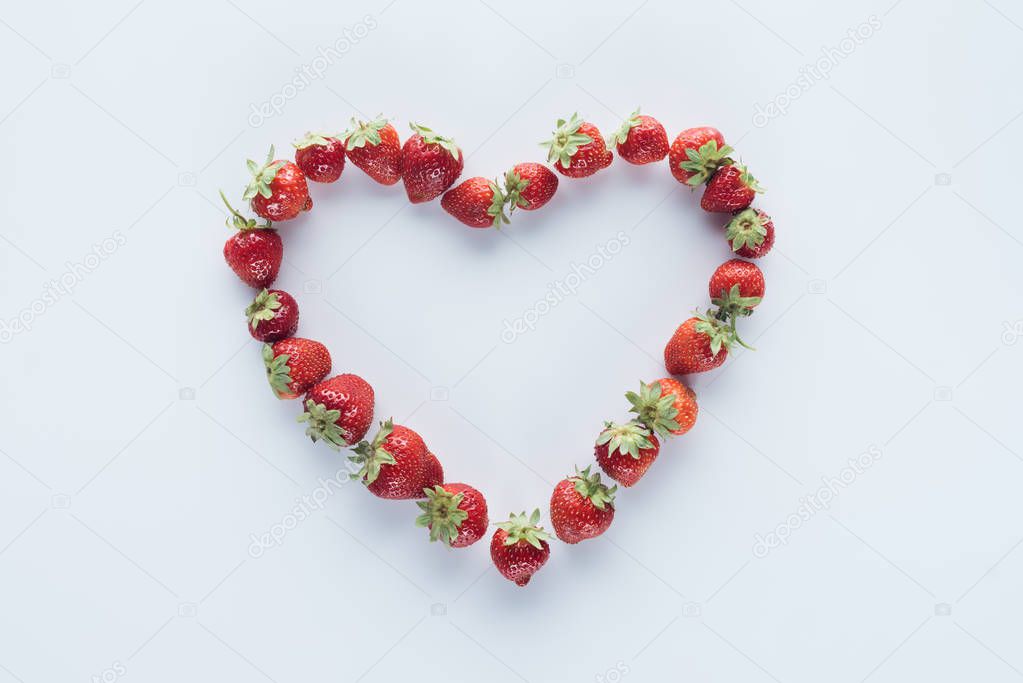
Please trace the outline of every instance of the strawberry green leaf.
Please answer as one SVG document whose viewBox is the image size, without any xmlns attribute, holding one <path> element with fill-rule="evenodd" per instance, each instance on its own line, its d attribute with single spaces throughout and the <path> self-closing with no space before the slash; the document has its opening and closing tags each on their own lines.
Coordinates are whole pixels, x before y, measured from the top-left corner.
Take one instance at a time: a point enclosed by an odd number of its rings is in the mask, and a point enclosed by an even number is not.
<svg viewBox="0 0 1023 683">
<path fill-rule="evenodd" d="M 390 418 L 380 424 L 380 429 L 374 438 L 372 442 L 362 441 L 354 448 L 354 455 L 349 456 L 350 461 L 361 466 L 358 472 L 352 474 L 350 478 L 361 480 L 366 484 L 372 484 L 378 477 L 382 465 L 392 465 L 396 462 L 394 456 L 383 447 L 385 440 L 393 432 L 393 420 Z"/>
<path fill-rule="evenodd" d="M 270 293 L 267 289 L 263 289 L 254 299 L 252 303 L 245 309 L 245 314 L 250 325 L 254 331 L 259 322 L 273 319 L 277 311 L 282 305 L 276 293 Z"/>
<path fill-rule="evenodd" d="M 358 121 L 353 117 L 351 120 L 351 128 L 343 133 L 342 137 L 346 142 L 346 149 L 350 151 L 357 148 L 361 148 L 368 144 L 375 147 L 381 143 L 380 131 L 388 124 L 388 120 L 380 114 L 374 119 L 368 122 Z"/>
<path fill-rule="evenodd" d="M 552 536 L 539 526 L 540 516 L 540 509 L 536 509 L 527 517 L 525 512 L 518 514 L 511 514 L 508 520 L 497 524 L 498 528 L 503 529 L 507 534 L 504 544 L 508 546 L 514 545 L 520 541 L 525 541 L 537 549 L 542 549 L 541 541 L 549 540 Z"/>
<path fill-rule="evenodd" d="M 619 129 L 608 138 L 607 142 L 608 146 L 625 143 L 632 128 L 638 126 L 641 122 L 639 118 L 640 108 L 637 107 L 635 111 L 630 114 L 628 118 L 624 120 Z"/>
<path fill-rule="evenodd" d="M 424 488 L 424 493 L 428 498 L 424 501 L 416 502 L 423 513 L 416 518 L 416 526 L 430 527 L 430 541 L 440 541 L 449 546 L 457 538 L 461 525 L 469 516 L 467 512 L 458 507 L 464 497 L 462 493 L 452 493 L 446 490 L 440 484 L 432 488 Z"/>
<path fill-rule="evenodd" d="M 649 438 L 651 432 L 640 421 L 631 421 L 622 426 L 609 421 L 605 423 L 605 430 L 601 432 L 596 442 L 596 446 L 608 445 L 608 453 L 613 456 L 616 452 L 622 455 L 628 455 L 635 459 L 642 457 L 639 451 L 654 448 L 653 444 Z M 678 428 L 677 421 L 674 428 Z"/>
<path fill-rule="evenodd" d="M 341 416 L 340 410 L 328 410 L 325 405 L 317 403 L 311 399 L 305 401 L 305 411 L 296 418 L 299 423 L 307 423 L 306 434 L 314 442 L 322 440 L 330 447 L 335 450 L 349 446 L 349 433 L 338 425 L 337 421 Z"/>
<path fill-rule="evenodd" d="M 726 227 L 726 238 L 731 245 L 733 251 L 738 251 L 744 247 L 754 248 L 760 246 L 765 240 L 767 233 L 766 222 L 770 219 L 765 218 L 755 209 L 747 208 L 734 216 Z"/>
<path fill-rule="evenodd" d="M 272 223 L 268 220 L 264 223 L 258 223 L 253 219 L 247 219 L 230 204 L 222 190 L 219 193 L 222 200 L 228 209 L 231 215 L 226 221 L 227 226 L 241 231 L 263 229 L 272 229 Z"/>
<path fill-rule="evenodd" d="M 576 467 L 576 475 L 569 478 L 578 494 L 589 500 L 591 504 L 599 510 L 603 510 L 608 506 L 614 507 L 614 495 L 617 490 L 617 486 L 608 487 L 602 483 L 599 472 L 594 472 L 591 476 L 589 465 L 580 472 Z"/>
<path fill-rule="evenodd" d="M 431 129 L 416 123 L 410 123 L 410 127 L 414 132 L 422 137 L 425 143 L 439 145 L 444 149 L 456 160 L 460 159 L 461 152 L 455 143 L 453 139 L 442 136 L 436 133 Z"/>
<path fill-rule="evenodd" d="M 578 132 L 584 121 L 574 112 L 572 117 L 567 121 L 559 119 L 552 139 L 539 144 L 548 149 L 548 162 L 559 162 L 563 168 L 568 168 L 574 155 L 578 152 L 579 148 L 595 141 L 587 135 Z"/>
<path fill-rule="evenodd" d="M 661 385 L 656 382 L 649 384 L 640 381 L 640 393 L 628 392 L 624 395 L 631 405 L 630 412 L 637 413 L 637 420 L 650 431 L 654 432 L 663 437 L 671 436 L 673 431 L 677 431 L 681 427 L 676 419 L 679 412 L 674 405 L 674 396 L 670 394 L 662 395 Z"/>
<path fill-rule="evenodd" d="M 258 194 L 268 199 L 273 195 L 270 185 L 275 178 L 278 171 L 286 162 L 273 160 L 274 148 L 272 144 L 266 160 L 262 166 L 257 166 L 256 162 L 247 159 L 248 169 L 253 177 L 247 186 L 242 198 L 247 201 L 252 199 Z"/>
<path fill-rule="evenodd" d="M 290 390 L 289 386 L 292 382 L 290 366 L 287 364 L 290 358 L 290 354 L 284 354 L 274 355 L 273 348 L 270 344 L 264 344 L 262 351 L 262 356 L 265 366 L 269 383 L 275 394 L 279 397 L 283 394 L 288 394 Z"/>
<path fill-rule="evenodd" d="M 732 159 L 728 156 L 734 151 L 730 146 L 726 145 L 719 148 L 716 140 L 712 139 L 702 145 L 696 150 L 690 148 L 686 149 L 687 160 L 679 163 L 680 168 L 693 174 L 686 182 L 691 186 L 696 187 L 708 181 L 715 171 L 721 166 L 732 163 Z"/>
<path fill-rule="evenodd" d="M 304 149 L 315 145 L 325 146 L 330 144 L 328 138 L 337 137 L 332 134 L 307 132 L 304 137 L 291 143 L 297 149 Z"/>
</svg>

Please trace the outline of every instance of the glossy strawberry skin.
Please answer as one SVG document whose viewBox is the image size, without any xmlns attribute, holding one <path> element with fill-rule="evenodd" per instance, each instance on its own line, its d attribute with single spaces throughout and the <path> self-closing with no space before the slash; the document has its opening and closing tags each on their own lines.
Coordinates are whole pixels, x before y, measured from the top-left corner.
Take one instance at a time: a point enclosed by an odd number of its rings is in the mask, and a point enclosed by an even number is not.
<svg viewBox="0 0 1023 683">
<path fill-rule="evenodd" d="M 395 464 L 383 464 L 376 479 L 366 487 L 369 491 L 380 498 L 391 499 L 418 499 L 426 497 L 423 491 L 424 469 L 426 465 L 428 450 L 422 438 L 412 429 L 399 425 L 394 425 L 393 430 L 386 438 L 381 447 L 395 459 Z"/>
<path fill-rule="evenodd" d="M 603 534 L 609 527 L 613 520 L 615 512 L 613 504 L 606 504 L 603 510 L 599 509 L 587 498 L 576 491 L 575 484 L 567 478 L 559 482 L 555 487 L 550 500 L 550 512 L 552 524 L 559 539 L 568 544 L 574 544 Z"/>
<path fill-rule="evenodd" d="M 527 181 L 529 185 L 519 194 L 526 203 L 518 205 L 519 210 L 535 210 L 540 208 L 552 199 L 558 188 L 559 179 L 546 165 L 529 162 L 515 165 L 512 170 L 523 180 Z"/>
<path fill-rule="evenodd" d="M 739 285 L 739 296 L 744 297 L 756 297 L 763 298 L 765 293 L 765 281 L 763 273 L 758 266 L 751 262 L 738 259 L 731 259 L 717 268 L 710 278 L 708 289 L 711 298 L 724 297 L 730 292 L 733 285 Z"/>
<path fill-rule="evenodd" d="M 752 202 L 756 194 L 755 190 L 747 185 L 741 178 L 742 168 L 734 164 L 730 164 L 719 168 L 707 183 L 701 202 L 701 206 L 705 211 L 731 213 L 747 208 Z"/>
<path fill-rule="evenodd" d="M 296 300 L 289 294 L 282 290 L 267 290 L 271 294 L 276 294 L 280 305 L 274 312 L 273 319 L 257 321 L 255 326 L 247 324 L 250 334 L 254 339 L 263 342 L 272 343 L 288 337 L 294 336 L 297 330 L 299 321 L 299 309 Z"/>
<path fill-rule="evenodd" d="M 681 132 L 672 143 L 669 152 L 669 164 L 672 175 L 681 183 L 686 184 L 694 173 L 681 168 L 680 165 L 688 159 L 686 152 L 687 149 L 698 150 L 703 144 L 715 139 L 719 148 L 723 148 L 725 144 L 724 137 L 716 128 L 706 126 L 687 129 Z"/>
<path fill-rule="evenodd" d="M 494 194 L 492 187 L 493 181 L 480 177 L 474 177 L 468 179 L 444 193 L 441 200 L 441 206 L 448 213 L 467 226 L 475 228 L 487 228 L 493 226 L 494 217 L 487 213 L 493 202 Z"/>
<path fill-rule="evenodd" d="M 406 140 L 403 146 L 401 159 L 402 177 L 409 200 L 414 204 L 431 201 L 441 195 L 453 185 L 463 170 L 464 156 L 459 148 L 457 158 L 438 143 L 427 143 L 421 135 L 416 133 Z"/>
<path fill-rule="evenodd" d="M 331 183 L 337 181 L 341 176 L 344 169 L 345 161 L 344 143 L 337 138 L 326 137 L 327 145 L 314 144 L 296 150 L 295 157 L 296 163 L 309 180 L 321 183 Z"/>
<path fill-rule="evenodd" d="M 625 142 L 616 144 L 617 151 L 621 158 L 632 164 L 639 165 L 652 163 L 660 161 L 668 154 L 669 146 L 666 132 L 662 124 L 652 117 L 645 115 L 638 115 L 639 124 L 630 129 Z"/>
<path fill-rule="evenodd" d="M 762 257 L 770 252 L 775 240 L 775 229 L 772 218 L 764 212 L 758 209 L 756 212 L 766 231 L 762 242 L 758 245 L 753 246 L 749 245 L 744 245 L 736 250 L 732 244 L 734 253 L 738 256 L 745 258 L 754 259 Z"/>
<path fill-rule="evenodd" d="M 664 351 L 665 366 L 668 372 L 673 375 L 682 375 L 703 372 L 716 368 L 724 363 L 728 354 L 727 348 L 721 347 L 716 355 L 711 350 L 711 340 L 708 335 L 695 329 L 696 324 L 700 322 L 699 318 L 692 317 L 681 324 L 677 329 L 667 344 Z"/>
<path fill-rule="evenodd" d="M 423 477 L 420 488 L 430 488 L 444 483 L 444 474 L 442 465 L 438 458 L 433 453 L 428 450 L 423 469 Z"/>
<path fill-rule="evenodd" d="M 332 362 L 329 352 L 322 343 L 304 338 L 291 337 L 274 343 L 272 347 L 273 356 L 288 355 L 287 364 L 292 381 L 288 385 L 288 392 L 276 392 L 279 399 L 295 399 L 323 380 L 330 371 Z"/>
<path fill-rule="evenodd" d="M 367 144 L 361 147 L 346 149 L 346 155 L 350 161 L 377 182 L 384 185 L 395 185 L 402 177 L 402 150 L 399 136 L 395 128 L 389 122 L 379 130 L 381 141 L 378 145 Z"/>
<path fill-rule="evenodd" d="M 466 547 L 473 544 L 485 535 L 489 524 L 488 506 L 482 493 L 473 487 L 462 483 L 448 483 L 442 485 L 443 489 L 453 494 L 462 494 L 463 498 L 457 507 L 468 513 L 468 517 L 462 522 L 458 529 L 458 534 L 450 545 L 455 548 Z"/>
<path fill-rule="evenodd" d="M 657 379 L 652 384 L 658 384 L 661 389 L 661 396 L 665 396 L 670 394 L 674 396 L 673 407 L 679 412 L 674 419 L 680 426 L 675 430 L 671 430 L 671 435 L 678 436 L 686 433 L 695 425 L 699 410 L 696 395 L 694 391 L 679 381 L 671 377 Z"/>
<path fill-rule="evenodd" d="M 268 287 L 273 283 L 278 275 L 283 256 L 283 245 L 280 235 L 272 229 L 239 230 L 225 242 L 223 253 L 225 260 L 238 277 L 246 284 L 254 288 L 260 289 Z"/>
<path fill-rule="evenodd" d="M 338 410 L 341 414 L 335 422 L 343 432 L 348 445 L 354 444 L 363 439 L 372 424 L 375 398 L 374 389 L 362 378 L 353 374 L 340 374 L 316 384 L 307 393 L 303 402 L 311 400 L 315 403 L 324 405 L 328 410 Z"/>
<path fill-rule="evenodd" d="M 554 163 L 555 170 L 568 177 L 575 178 L 581 178 L 590 176 L 607 167 L 612 163 L 613 153 L 606 148 L 606 144 L 597 127 L 587 122 L 583 122 L 577 132 L 591 138 L 591 142 L 580 146 L 571 158 L 568 168 L 564 167 L 559 160 Z"/>
<path fill-rule="evenodd" d="M 652 448 L 640 449 L 638 460 L 627 453 L 623 454 L 617 449 L 613 454 L 609 450 L 609 444 L 595 445 L 595 454 L 597 463 L 608 476 L 618 483 L 626 487 L 631 487 L 640 480 L 656 459 L 659 453 L 660 444 L 655 434 L 648 434 L 647 439 L 652 443 Z"/>
<path fill-rule="evenodd" d="M 511 545 L 504 544 L 508 534 L 504 529 L 497 529 L 492 538 L 490 550 L 492 560 L 500 573 L 506 578 L 521 586 L 527 585 L 531 578 L 548 560 L 550 553 L 549 544 L 544 540 L 540 540 L 541 548 L 536 548 L 524 540 Z"/>
<path fill-rule="evenodd" d="M 265 219 L 274 222 L 289 220 L 312 208 L 312 201 L 309 194 L 305 175 L 294 162 L 278 160 L 274 163 L 282 163 L 270 184 L 271 196 L 267 198 L 258 193 L 251 199 L 251 208 L 256 214 Z"/>
</svg>

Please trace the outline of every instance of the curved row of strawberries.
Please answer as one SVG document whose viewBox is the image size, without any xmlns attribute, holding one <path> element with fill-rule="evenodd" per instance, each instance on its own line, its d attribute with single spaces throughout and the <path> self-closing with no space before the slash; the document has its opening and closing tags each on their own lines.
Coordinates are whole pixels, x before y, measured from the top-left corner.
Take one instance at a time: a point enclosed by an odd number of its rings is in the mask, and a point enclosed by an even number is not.
<svg viewBox="0 0 1023 683">
<path fill-rule="evenodd" d="M 273 222 L 289 220 L 312 207 L 307 180 L 327 184 L 340 179 L 347 159 L 381 184 L 392 185 L 402 179 L 409 201 L 420 204 L 441 197 L 441 207 L 469 227 L 500 227 L 516 209 L 533 210 L 543 207 L 556 193 L 559 177 L 540 163 L 518 163 L 498 182 L 475 176 L 452 188 L 463 170 L 464 157 L 454 141 L 411 123 L 413 134 L 402 145 L 396 130 L 385 118 L 366 122 L 352 120 L 352 127 L 342 135 L 308 134 L 296 143 L 295 162 L 275 159 L 273 146 L 263 165 L 247 161 L 252 178 L 242 197 L 265 223 L 244 217 L 220 194 L 230 213 L 228 224 L 238 230 L 224 245 L 225 260 L 244 283 L 261 290 L 245 311 L 251 336 L 263 343 L 262 353 L 269 385 L 280 400 L 304 397 L 300 421 L 309 437 L 335 449 L 352 448 L 353 477 L 379 498 L 417 500 L 422 513 L 414 521 L 429 529 L 429 538 L 455 548 L 472 545 L 486 534 L 490 519 L 485 496 L 469 484 L 446 481 L 441 463 L 414 430 L 385 419 L 371 441 L 366 439 L 374 414 L 374 389 L 362 378 L 349 372 L 328 378 L 333 363 L 322 343 L 296 336 L 300 309 L 289 293 L 269 287 L 277 277 L 284 249 Z M 757 259 L 772 249 L 775 228 L 768 214 L 749 206 L 761 189 L 747 169 L 734 161 L 721 133 L 710 126 L 683 130 L 670 145 L 663 125 L 636 110 L 606 142 L 596 127 L 576 116 L 558 122 L 552 139 L 544 143 L 555 170 L 571 179 L 589 176 L 612 164 L 611 145 L 630 164 L 650 164 L 668 158 L 672 176 L 693 188 L 706 185 L 700 206 L 708 211 L 732 214 L 724 233 L 734 254 Z M 590 465 L 557 483 L 550 499 L 550 518 L 557 537 L 570 545 L 603 534 L 614 520 L 617 485 L 630 487 L 638 482 L 657 457 L 663 439 L 684 434 L 694 426 L 699 411 L 694 391 L 668 376 L 625 393 L 633 419 L 622 423 L 606 422 L 594 445 L 595 462 L 616 484 L 608 488 Z M 665 367 L 672 376 L 703 372 L 722 365 L 732 344 L 744 345 L 736 330 L 736 319 L 750 315 L 764 296 L 764 276 L 755 264 L 734 257 L 715 270 L 708 287 L 712 307 L 682 322 L 664 348 Z M 491 536 L 491 558 L 503 576 L 524 587 L 549 557 L 551 535 L 539 526 L 540 510 L 512 515 Z"/>
</svg>

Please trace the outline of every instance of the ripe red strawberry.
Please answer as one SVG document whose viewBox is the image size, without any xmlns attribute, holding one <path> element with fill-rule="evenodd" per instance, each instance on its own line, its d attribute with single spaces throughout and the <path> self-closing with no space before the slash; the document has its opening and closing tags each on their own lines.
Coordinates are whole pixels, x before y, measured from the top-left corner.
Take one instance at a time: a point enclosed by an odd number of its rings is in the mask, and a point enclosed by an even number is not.
<svg viewBox="0 0 1023 683">
<path fill-rule="evenodd" d="M 353 445 L 363 439 L 372 423 L 375 398 L 373 388 L 362 378 L 353 374 L 341 374 L 320 382 L 312 387 L 305 396 L 303 413 L 296 420 L 307 424 L 306 434 L 314 442 L 321 440 L 335 450 Z"/>
<path fill-rule="evenodd" d="M 403 145 L 401 158 L 402 176 L 409 200 L 413 203 L 423 203 L 433 200 L 451 187 L 463 171 L 464 156 L 452 139 L 441 136 L 426 127 L 413 123 L 409 125 L 414 133 Z"/>
<path fill-rule="evenodd" d="M 576 475 L 564 479 L 555 486 L 550 502 L 550 513 L 552 524 L 559 539 L 566 543 L 573 544 L 601 535 L 608 529 L 613 520 L 615 512 L 614 495 L 618 486 L 608 487 L 602 483 L 599 473 L 590 474 L 590 466 L 580 472 L 577 467 Z"/>
<path fill-rule="evenodd" d="M 706 182 L 718 167 L 731 162 L 729 155 L 734 151 L 725 144 L 723 135 L 714 127 L 697 127 L 682 131 L 672 143 L 669 153 L 669 166 L 674 177 L 681 183 L 696 187 Z"/>
<path fill-rule="evenodd" d="M 716 368 L 725 362 L 731 344 L 736 341 L 734 331 L 723 321 L 718 319 L 709 312 L 689 318 L 679 326 L 665 347 L 664 354 L 666 370 L 673 375 L 682 375 L 703 372 Z"/>
<path fill-rule="evenodd" d="M 225 243 L 223 251 L 226 262 L 240 279 L 249 286 L 262 289 L 271 285 L 278 275 L 283 256 L 283 243 L 277 231 L 271 227 L 270 221 L 258 225 L 254 219 L 246 219 L 230 205 L 223 193 L 219 192 L 221 197 L 231 214 L 226 224 L 238 230 Z"/>
<path fill-rule="evenodd" d="M 640 393 L 627 392 L 625 396 L 631 405 L 630 411 L 637 414 L 636 420 L 643 424 L 648 430 L 654 432 L 663 438 L 685 434 L 694 426 L 699 412 L 695 392 L 673 378 L 662 378 L 648 384 L 640 382 Z"/>
<path fill-rule="evenodd" d="M 336 137 L 323 134 L 308 133 L 304 138 L 292 144 L 296 147 L 295 162 L 309 180 L 322 183 L 331 183 L 337 181 L 342 174 L 345 163 L 345 147 L 343 142 Z"/>
<path fill-rule="evenodd" d="M 518 208 L 528 211 L 538 209 L 547 203 L 554 195 L 558 187 L 559 181 L 557 176 L 546 166 L 536 163 L 521 163 L 516 165 L 505 174 L 505 191 L 511 211 Z"/>
<path fill-rule="evenodd" d="M 731 259 L 718 267 L 712 275 L 709 282 L 709 291 L 712 301 L 730 320 L 737 316 L 748 315 L 761 302 L 765 292 L 765 282 L 763 273 L 754 263 L 737 259 Z"/>
<path fill-rule="evenodd" d="M 598 464 L 609 477 L 626 487 L 630 487 L 639 481 L 657 457 L 659 452 L 659 441 L 641 422 L 632 421 L 622 425 L 618 425 L 612 422 L 606 422 L 604 431 L 599 435 L 595 445 L 595 454 Z"/>
<path fill-rule="evenodd" d="M 540 512 L 537 508 L 527 519 L 526 512 L 517 515 L 512 514 L 509 520 L 498 524 L 498 528 L 493 535 L 490 548 L 492 561 L 503 576 L 521 586 L 527 585 L 532 577 L 548 560 L 550 553 L 548 541 L 551 535 L 538 526 L 540 519 Z"/>
<path fill-rule="evenodd" d="M 424 498 L 423 473 L 428 451 L 422 438 L 412 429 L 396 424 L 390 418 L 382 424 L 372 442 L 362 441 L 354 448 L 355 453 L 348 458 L 361 468 L 352 478 L 363 481 L 371 493 L 384 499 L 411 499 Z"/>
<path fill-rule="evenodd" d="M 726 238 L 736 255 L 746 258 L 760 258 L 770 251 L 774 243 L 774 226 L 771 217 L 761 210 L 749 208 L 735 214 L 726 227 Z"/>
<path fill-rule="evenodd" d="M 590 176 L 611 164 L 614 154 L 606 148 L 605 143 L 597 127 L 579 118 L 577 114 L 573 114 L 569 120 L 559 119 L 552 139 L 541 144 L 548 149 L 548 161 L 554 163 L 555 170 L 569 177 L 578 178 Z"/>
<path fill-rule="evenodd" d="M 399 181 L 402 173 L 401 158 L 401 145 L 397 130 L 384 118 L 379 115 L 376 119 L 366 122 L 351 120 L 351 129 L 343 134 L 347 156 L 350 161 L 365 172 L 375 181 L 384 185 L 393 185 Z"/>
<path fill-rule="evenodd" d="M 764 191 L 745 166 L 730 164 L 718 169 L 708 182 L 701 200 L 701 208 L 709 212 L 725 212 L 730 213 L 747 208 L 752 202 L 756 194 Z"/>
<path fill-rule="evenodd" d="M 441 200 L 441 205 L 444 210 L 469 227 L 478 228 L 499 227 L 503 223 L 510 222 L 503 211 L 508 198 L 495 182 L 481 177 L 473 177 L 445 192 Z"/>
<path fill-rule="evenodd" d="M 299 310 L 296 300 L 289 294 L 281 290 L 273 290 L 263 289 L 245 310 L 245 315 L 248 321 L 251 336 L 259 341 L 268 342 L 274 342 L 294 335 L 297 330 L 299 317 Z"/>
<path fill-rule="evenodd" d="M 431 488 L 444 482 L 444 475 L 442 465 L 437 457 L 433 453 L 428 450 L 423 471 L 423 479 L 421 483 L 421 488 Z"/>
<path fill-rule="evenodd" d="M 615 144 L 620 157 L 629 163 L 640 165 L 660 161 L 668 154 L 669 146 L 666 132 L 662 124 L 652 117 L 640 114 L 638 107 L 623 123 L 619 129 L 608 140 L 608 145 Z"/>
<path fill-rule="evenodd" d="M 292 162 L 283 160 L 273 160 L 275 147 L 271 146 L 268 156 L 262 166 L 251 160 L 246 161 L 253 178 L 244 192 L 243 198 L 250 202 L 252 210 L 261 217 L 274 222 L 292 219 L 302 212 L 313 208 L 305 176 L 300 168 Z"/>
<path fill-rule="evenodd" d="M 416 520 L 417 525 L 429 528 L 431 541 L 439 540 L 451 547 L 457 548 L 470 546 L 485 535 L 489 521 L 487 505 L 483 494 L 471 486 L 461 483 L 447 483 L 442 485 L 438 485 L 425 489 L 426 499 L 417 503 L 423 512 Z"/>
<path fill-rule="evenodd" d="M 262 353 L 269 383 L 276 396 L 280 399 L 292 399 L 296 398 L 324 379 L 331 369 L 331 357 L 326 347 L 319 342 L 302 338 L 292 337 L 277 342 L 273 345 L 265 344 Z"/>
</svg>

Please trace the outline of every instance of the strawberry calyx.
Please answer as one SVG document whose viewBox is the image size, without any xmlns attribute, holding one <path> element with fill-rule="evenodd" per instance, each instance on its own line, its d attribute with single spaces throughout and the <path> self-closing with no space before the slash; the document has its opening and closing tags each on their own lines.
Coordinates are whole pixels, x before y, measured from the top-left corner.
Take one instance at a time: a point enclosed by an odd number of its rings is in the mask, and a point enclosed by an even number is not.
<svg viewBox="0 0 1023 683">
<path fill-rule="evenodd" d="M 719 167 L 733 163 L 733 161 L 729 156 L 734 150 L 729 145 L 718 146 L 717 140 L 711 139 L 697 149 L 687 148 L 686 152 L 687 160 L 680 162 L 679 167 L 692 174 L 686 182 L 692 187 L 696 187 L 708 181 L 713 174 Z"/>
<path fill-rule="evenodd" d="M 766 224 L 769 219 L 761 215 L 759 211 L 751 208 L 747 208 L 736 214 L 729 222 L 726 227 L 726 239 L 731 245 L 732 251 L 736 252 L 745 247 L 753 249 L 760 246 L 766 238 L 767 232 Z"/>
<path fill-rule="evenodd" d="M 421 136 L 426 144 L 435 144 L 439 145 L 449 153 L 455 160 L 459 160 L 461 152 L 453 139 L 439 135 L 429 128 L 410 121 L 410 127 L 413 132 Z"/>
<path fill-rule="evenodd" d="M 737 165 L 741 172 L 740 175 L 740 181 L 748 188 L 756 193 L 763 193 L 766 191 L 751 174 L 745 165 Z"/>
<path fill-rule="evenodd" d="M 509 546 L 514 545 L 523 540 L 537 549 L 543 550 L 541 541 L 551 540 L 550 534 L 539 526 L 540 516 L 540 509 L 535 509 L 528 517 L 524 511 L 519 514 L 512 513 L 507 521 L 499 523 L 495 526 L 505 531 L 507 535 L 504 541 L 504 545 Z"/>
<path fill-rule="evenodd" d="M 557 119 L 556 127 L 551 140 L 540 143 L 544 147 L 548 149 L 548 162 L 559 162 L 563 168 L 568 168 L 574 155 L 578 152 L 579 148 L 593 142 L 592 137 L 578 132 L 584 121 L 574 112 L 569 120 Z"/>
<path fill-rule="evenodd" d="M 276 314 L 276 312 L 282 305 L 278 297 L 277 293 L 270 293 L 267 289 L 263 289 L 254 299 L 250 305 L 245 309 L 245 315 L 253 330 L 255 330 L 259 322 L 271 320 Z"/>
<path fill-rule="evenodd" d="M 510 196 L 501 189 L 497 182 L 488 182 L 488 185 L 492 192 L 493 197 L 491 204 L 487 209 L 487 213 L 492 219 L 492 226 L 498 230 L 502 224 L 510 224 L 509 216 L 505 214 L 505 206 L 509 204 Z M 511 208 L 514 209 L 514 203 Z"/>
<path fill-rule="evenodd" d="M 634 420 L 622 425 L 609 421 L 605 422 L 605 428 L 598 437 L 596 443 L 597 447 L 607 445 L 609 454 L 613 456 L 616 452 L 622 455 L 628 455 L 637 460 L 641 457 L 640 451 L 655 447 L 649 438 L 651 432 L 640 421 Z"/>
<path fill-rule="evenodd" d="M 576 475 L 568 479 L 573 483 L 575 491 L 584 498 L 588 499 L 593 506 L 600 510 L 604 510 L 608 505 L 613 508 L 614 498 L 618 485 L 608 487 L 602 483 L 600 473 L 596 472 L 590 475 L 590 465 L 580 471 L 576 468 Z"/>
<path fill-rule="evenodd" d="M 755 350 L 741 341 L 737 333 L 735 325 L 736 316 L 730 315 L 727 310 L 720 309 L 716 311 L 709 310 L 705 313 L 695 312 L 694 316 L 698 319 L 694 326 L 694 330 L 709 337 L 710 341 L 710 350 L 713 356 L 717 356 L 722 350 L 729 351 L 733 343 L 738 343 L 742 346 L 751 350 Z"/>
<path fill-rule="evenodd" d="M 468 513 L 458 507 L 465 496 L 461 493 L 453 493 L 446 490 L 440 485 L 422 489 L 428 499 L 416 503 L 424 512 L 416 518 L 416 526 L 429 527 L 431 543 L 438 540 L 449 546 L 457 538 L 461 525 L 468 517 Z"/>
<path fill-rule="evenodd" d="M 263 223 L 257 223 L 255 219 L 247 219 L 230 204 L 222 190 L 219 193 L 221 198 L 231 215 L 225 222 L 228 227 L 236 229 L 240 231 L 266 229 L 273 229 L 271 221 L 267 220 Z"/>
<path fill-rule="evenodd" d="M 616 144 L 623 144 L 626 142 L 628 135 L 632 128 L 639 126 L 641 122 L 639 117 L 640 109 L 638 106 L 623 122 L 617 131 L 610 136 L 607 141 L 609 146 Z"/>
<path fill-rule="evenodd" d="M 678 409 L 674 405 L 675 399 L 674 395 L 669 393 L 662 395 L 662 389 L 660 384 L 656 382 L 649 384 L 640 381 L 640 393 L 629 391 L 624 395 L 631 405 L 630 411 L 637 414 L 636 420 L 649 430 L 644 437 L 649 435 L 651 431 L 664 438 L 669 437 L 681 427 L 676 419 L 679 413 Z"/>
<path fill-rule="evenodd" d="M 343 133 L 342 137 L 346 142 L 346 149 L 350 151 L 356 148 L 361 148 L 367 145 L 376 146 L 381 143 L 380 131 L 388 124 L 388 120 L 380 113 L 376 118 L 368 122 L 364 122 L 353 117 L 350 124 L 351 128 Z"/>
<path fill-rule="evenodd" d="M 317 403 L 311 399 L 307 399 L 305 403 L 305 411 L 297 417 L 297 421 L 307 423 L 306 434 L 314 443 L 321 440 L 334 450 L 349 446 L 348 432 L 338 425 L 337 421 L 341 416 L 341 411 L 328 409 L 324 404 Z"/>
<path fill-rule="evenodd" d="M 268 199 L 272 196 L 270 185 L 275 178 L 279 169 L 284 166 L 285 161 L 274 161 L 275 150 L 272 144 L 266 159 L 262 165 L 250 159 L 246 161 L 247 167 L 252 175 L 252 179 L 247 186 L 242 198 L 247 201 L 252 199 L 258 194 Z"/>
<path fill-rule="evenodd" d="M 273 347 L 269 344 L 264 344 L 262 351 L 262 356 L 266 370 L 268 381 L 275 394 L 279 398 L 293 398 L 294 396 L 289 387 L 292 381 L 291 369 L 288 363 L 291 355 L 285 354 L 274 355 Z"/>
<path fill-rule="evenodd" d="M 733 320 L 738 317 L 751 315 L 754 309 L 761 301 L 762 297 L 745 297 L 741 295 L 739 283 L 734 283 L 728 291 L 722 291 L 718 297 L 711 298 L 712 303 L 719 308 L 718 317 L 723 313 L 728 320 Z"/>
<path fill-rule="evenodd" d="M 514 169 L 510 169 L 505 173 L 504 192 L 506 199 L 506 203 L 510 206 L 509 213 L 513 212 L 515 208 L 520 207 L 529 208 L 530 202 L 521 195 L 529 185 L 530 181 L 521 177 Z"/>
<path fill-rule="evenodd" d="M 329 138 L 336 138 L 336 135 L 324 133 L 307 132 L 305 136 L 298 140 L 292 142 L 293 146 L 297 149 L 304 149 L 313 146 L 326 146 L 330 144 Z"/>
<path fill-rule="evenodd" d="M 396 462 L 394 456 L 383 448 L 383 443 L 393 431 L 393 418 L 389 418 L 385 421 L 380 423 L 380 428 L 372 442 L 364 440 L 354 447 L 354 455 L 348 456 L 351 462 L 360 466 L 359 471 L 350 475 L 351 479 L 362 480 L 366 485 L 371 484 L 378 478 L 381 466 L 385 464 L 392 465 Z"/>
</svg>

